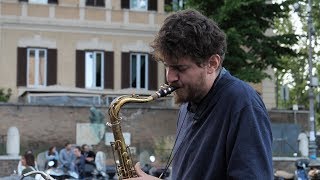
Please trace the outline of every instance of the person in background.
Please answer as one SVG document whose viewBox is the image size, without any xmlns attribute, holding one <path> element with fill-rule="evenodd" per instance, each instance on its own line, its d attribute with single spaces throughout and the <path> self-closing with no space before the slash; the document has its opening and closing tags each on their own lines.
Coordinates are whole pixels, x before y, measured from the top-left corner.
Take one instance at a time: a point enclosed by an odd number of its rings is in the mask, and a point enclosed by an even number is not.
<svg viewBox="0 0 320 180">
<path fill-rule="evenodd" d="M 59 154 L 58 151 L 57 151 L 55 146 L 51 146 L 45 153 L 46 162 L 46 166 L 44 167 L 48 167 L 47 165 L 49 161 L 53 161 L 54 163 L 54 167 L 57 167 L 58 165 L 59 158 Z"/>
<path fill-rule="evenodd" d="M 75 166 L 74 164 L 75 156 L 72 150 L 72 146 L 68 141 L 66 144 L 65 142 L 65 146 L 64 148 L 60 150 L 59 156 L 59 160 L 61 164 L 62 167 L 66 169 L 66 170 L 75 171 Z"/>
<path fill-rule="evenodd" d="M 273 179 L 272 148 L 272 134 L 269 116 L 266 108 L 259 94 L 247 83 L 233 76 L 223 67 L 223 63 L 227 48 L 226 36 L 214 21 L 194 10 L 190 9 L 176 12 L 167 17 L 151 46 L 156 59 L 164 63 L 168 85 L 178 88 L 174 93 L 175 102 L 181 106 L 178 116 L 176 142 L 173 148 L 171 180 L 183 179 L 220 180 L 233 179 L 268 180 Z M 137 163 L 135 167 L 138 177 L 133 179 L 158 179 L 143 172 Z"/>
<path fill-rule="evenodd" d="M 85 178 L 85 158 L 83 154 L 81 152 L 81 148 L 78 146 L 73 149 L 73 152 L 75 156 L 76 157 L 74 161 L 75 167 L 76 172 L 79 174 L 79 179 L 81 179 Z"/>
<path fill-rule="evenodd" d="M 35 158 L 33 154 L 31 153 L 26 153 L 25 155 L 21 157 L 21 164 L 25 167 L 22 171 L 21 175 L 25 174 L 32 171 L 36 171 L 35 164 Z M 29 175 L 34 178 L 36 177 L 36 174 L 32 174 L 34 175 Z"/>
<path fill-rule="evenodd" d="M 22 161 L 22 157 L 23 157 L 27 154 L 32 154 L 34 157 L 33 152 L 32 150 L 27 150 L 21 158 L 19 162 L 17 167 L 17 171 L 18 175 L 22 175 L 22 171 L 26 168 L 23 164 Z M 35 160 L 34 163 L 35 169 L 38 169 L 37 163 Z"/>
<path fill-rule="evenodd" d="M 90 150 L 90 148 L 87 144 L 83 144 L 81 148 L 82 148 L 82 154 L 84 155 L 86 162 L 86 163 L 90 164 L 95 165 L 95 154 L 94 152 Z"/>
</svg>

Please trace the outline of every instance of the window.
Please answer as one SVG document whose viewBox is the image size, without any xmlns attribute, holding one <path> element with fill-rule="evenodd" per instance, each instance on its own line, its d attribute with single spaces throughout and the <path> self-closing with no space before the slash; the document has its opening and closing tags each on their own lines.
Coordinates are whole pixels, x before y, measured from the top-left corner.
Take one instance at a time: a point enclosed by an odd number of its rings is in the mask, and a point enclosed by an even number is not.
<svg viewBox="0 0 320 180">
<path fill-rule="evenodd" d="M 114 89 L 114 53 L 111 51 L 84 50 L 76 50 L 76 80 L 75 78 L 76 87 L 80 88 L 101 89 L 103 88 L 108 89 Z"/>
<path fill-rule="evenodd" d="M 29 3 L 44 4 L 47 4 L 48 2 L 48 0 L 29 0 Z"/>
<path fill-rule="evenodd" d="M 144 10 L 146 11 L 148 9 L 148 5 L 147 0 L 130 0 L 130 9 L 137 10 Z"/>
<path fill-rule="evenodd" d="M 47 51 L 46 49 L 42 49 L 30 48 L 27 51 L 27 86 L 29 87 L 33 87 L 46 86 L 46 70 L 47 64 Z"/>
<path fill-rule="evenodd" d="M 105 3 L 104 0 L 86 0 L 86 6 L 94 6 L 105 7 Z"/>
<path fill-rule="evenodd" d="M 24 86 L 39 87 L 53 85 L 57 83 L 57 49 L 38 48 L 34 48 L 18 47 L 17 50 L 17 86 Z"/>
<path fill-rule="evenodd" d="M 167 12 L 176 11 L 184 9 L 185 5 L 185 0 L 165 0 L 165 11 Z"/>
<path fill-rule="evenodd" d="M 103 76 L 104 69 L 103 71 L 104 63 L 104 53 L 100 51 L 87 51 L 85 54 L 85 87 L 88 88 L 103 88 L 103 80 L 104 74 Z"/>
<path fill-rule="evenodd" d="M 19 2 L 27 2 L 35 4 L 58 4 L 58 0 L 19 0 Z"/>
<path fill-rule="evenodd" d="M 157 0 L 121 0 L 121 8 L 124 9 L 138 10 L 143 11 L 157 11 Z"/>
<path fill-rule="evenodd" d="M 130 86 L 131 88 L 146 89 L 148 88 L 148 56 L 147 54 L 143 54 L 133 53 L 132 55 L 131 53 L 130 64 Z"/>
<path fill-rule="evenodd" d="M 157 90 L 159 86 L 158 83 L 158 68 L 157 61 L 154 60 L 152 55 L 151 55 L 147 53 L 140 53 L 134 52 L 136 53 L 128 52 L 122 52 L 121 55 L 121 88 L 142 88 L 150 90 Z"/>
</svg>

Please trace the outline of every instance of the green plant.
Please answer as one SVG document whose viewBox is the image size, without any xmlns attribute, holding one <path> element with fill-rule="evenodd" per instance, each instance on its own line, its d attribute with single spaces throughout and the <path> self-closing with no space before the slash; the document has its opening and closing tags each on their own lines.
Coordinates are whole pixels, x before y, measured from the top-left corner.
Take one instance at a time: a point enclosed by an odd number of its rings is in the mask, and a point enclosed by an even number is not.
<svg viewBox="0 0 320 180">
<path fill-rule="evenodd" d="M 4 88 L 0 88 L 0 102 L 7 102 L 12 94 L 12 92 L 11 88 L 8 88 L 6 91 Z"/>
</svg>

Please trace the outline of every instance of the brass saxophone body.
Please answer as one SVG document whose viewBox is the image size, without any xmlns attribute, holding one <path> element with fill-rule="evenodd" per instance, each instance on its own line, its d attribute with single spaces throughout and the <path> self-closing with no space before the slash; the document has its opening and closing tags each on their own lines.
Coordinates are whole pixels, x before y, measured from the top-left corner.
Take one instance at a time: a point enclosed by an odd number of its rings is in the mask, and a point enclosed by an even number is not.
<svg viewBox="0 0 320 180">
<path fill-rule="evenodd" d="M 128 103 L 144 103 L 152 101 L 158 98 L 166 96 L 172 92 L 177 89 L 177 88 L 166 85 L 160 88 L 157 92 L 149 96 L 144 96 L 128 95 L 120 96 L 113 100 L 110 105 L 108 112 L 111 121 L 106 124 L 111 127 L 114 137 L 115 142 L 110 142 L 113 149 L 113 153 L 115 150 L 119 159 L 119 163 L 115 162 L 116 166 L 117 172 L 119 179 L 125 179 L 134 177 L 138 177 L 134 168 L 134 163 L 133 165 L 132 159 L 129 148 L 125 143 L 125 142 L 121 127 L 121 117 L 119 117 L 119 113 L 122 106 Z"/>
</svg>

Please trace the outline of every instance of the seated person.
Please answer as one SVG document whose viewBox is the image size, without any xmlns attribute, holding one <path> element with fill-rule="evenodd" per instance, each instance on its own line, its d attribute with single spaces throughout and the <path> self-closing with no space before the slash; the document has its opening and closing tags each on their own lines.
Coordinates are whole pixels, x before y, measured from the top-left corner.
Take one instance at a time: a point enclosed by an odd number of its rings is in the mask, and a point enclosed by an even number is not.
<svg viewBox="0 0 320 180">
<path fill-rule="evenodd" d="M 48 166 L 48 162 L 50 161 L 53 161 L 54 163 L 53 167 L 57 167 L 57 166 L 59 159 L 59 155 L 57 151 L 55 146 L 51 146 L 53 147 L 50 147 L 48 151 L 45 152 L 46 164 L 45 166 L 47 170 Z"/>
<path fill-rule="evenodd" d="M 33 154 L 28 153 L 26 154 L 25 155 L 21 157 L 21 163 L 25 168 L 23 169 L 21 175 L 22 173 L 22 175 L 32 171 L 36 171 L 35 164 L 35 159 L 33 155 Z M 29 175 L 34 178 L 35 178 L 36 174 L 32 174 L 34 175 Z"/>
<path fill-rule="evenodd" d="M 75 164 L 74 166 L 75 157 L 74 153 L 73 153 L 71 144 L 67 142 L 65 145 L 65 148 L 62 149 L 59 154 L 59 160 L 61 164 L 62 167 L 66 169 L 65 170 L 75 171 Z"/>
<path fill-rule="evenodd" d="M 86 163 L 90 164 L 95 165 L 95 154 L 94 152 L 90 150 L 89 146 L 87 144 L 83 144 L 82 147 L 82 154 L 84 155 L 86 162 Z"/>
<path fill-rule="evenodd" d="M 22 158 L 21 159 L 19 162 L 17 167 L 18 175 L 22 175 L 22 171 L 26 168 L 23 164 L 22 162 Z M 23 157 L 27 154 L 32 154 L 33 156 L 33 154 L 32 150 L 29 150 L 25 152 L 23 156 L 21 157 Z M 36 169 L 38 169 L 37 166 L 36 160 L 35 162 L 34 160 L 35 168 Z"/>
<path fill-rule="evenodd" d="M 81 179 L 85 178 L 86 173 L 85 172 L 85 158 L 83 154 L 82 155 L 81 150 L 79 146 L 78 146 L 73 149 L 73 152 L 76 158 L 74 161 L 75 167 L 76 172 L 79 174 L 79 179 Z"/>
</svg>

